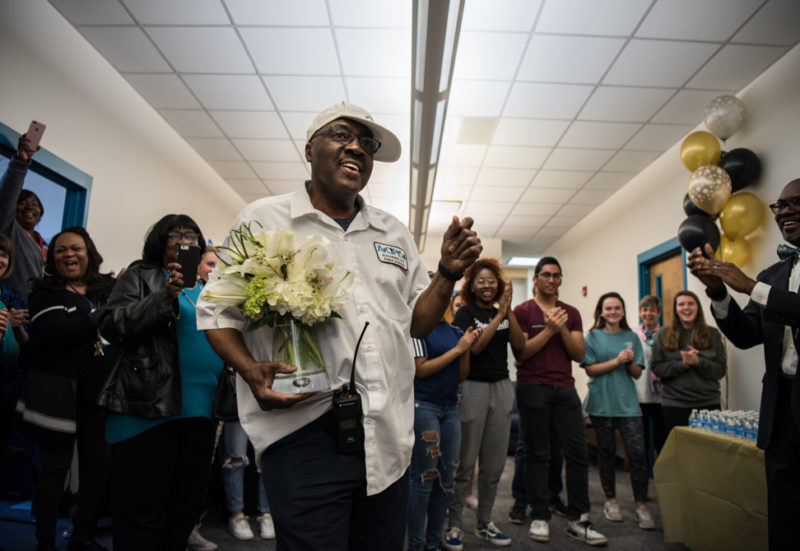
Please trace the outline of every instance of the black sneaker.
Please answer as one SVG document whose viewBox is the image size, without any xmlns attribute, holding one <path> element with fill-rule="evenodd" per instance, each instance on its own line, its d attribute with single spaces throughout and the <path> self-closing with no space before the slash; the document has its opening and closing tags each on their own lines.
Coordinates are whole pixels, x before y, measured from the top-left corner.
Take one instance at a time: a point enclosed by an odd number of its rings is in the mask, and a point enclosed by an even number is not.
<svg viewBox="0 0 800 551">
<path fill-rule="evenodd" d="M 567 508 L 564 504 L 559 496 L 555 496 L 550 498 L 548 508 L 550 512 L 563 517 L 567 517 Z"/>
<path fill-rule="evenodd" d="M 527 521 L 526 512 L 526 505 L 514 505 L 509 513 L 508 517 L 510 522 L 516 524 L 523 524 Z"/>
</svg>

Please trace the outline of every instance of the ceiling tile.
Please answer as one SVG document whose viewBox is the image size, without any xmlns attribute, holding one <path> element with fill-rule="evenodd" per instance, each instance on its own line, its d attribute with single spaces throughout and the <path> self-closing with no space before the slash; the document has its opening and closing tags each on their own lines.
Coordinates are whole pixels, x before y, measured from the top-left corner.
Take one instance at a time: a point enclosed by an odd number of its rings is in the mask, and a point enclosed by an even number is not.
<svg viewBox="0 0 800 551">
<path fill-rule="evenodd" d="M 295 74 L 338 75 L 340 71 L 333 36 L 329 28 L 306 28 L 244 27 L 239 29 L 244 43 L 251 55 L 259 73 L 290 75 Z"/>
<path fill-rule="evenodd" d="M 576 121 L 570 127 L 558 145 L 564 147 L 590 148 L 599 146 L 605 148 L 620 148 L 642 125 L 637 123 L 622 123 L 600 122 Z"/>
<path fill-rule="evenodd" d="M 529 81 L 569 83 L 581 83 L 588 84 L 598 82 L 626 41 L 620 38 L 587 37 L 548 35 L 534 35 L 529 44 L 517 77 L 518 80 Z"/>
<path fill-rule="evenodd" d="M 229 141 L 223 138 L 188 138 L 187 141 L 202 157 L 209 161 L 228 160 L 234 160 L 241 161 L 242 157 Z"/>
<path fill-rule="evenodd" d="M 488 147 L 484 145 L 465 144 L 443 143 L 441 153 L 441 163 L 445 165 L 454 166 L 469 166 L 476 167 L 480 166 Z"/>
<path fill-rule="evenodd" d="M 251 165 L 261 179 L 262 178 L 268 182 L 272 180 L 282 180 L 295 181 L 299 183 L 307 180 L 309 176 L 305 166 L 297 162 L 291 163 L 265 162 L 252 162 Z"/>
<path fill-rule="evenodd" d="M 538 84 L 517 82 L 513 86 L 503 113 L 507 117 L 518 117 L 560 119 L 570 119 L 574 117 L 593 89 L 593 86 L 579 85 Z"/>
<path fill-rule="evenodd" d="M 270 190 L 273 195 L 278 195 L 297 191 L 303 184 L 306 178 L 298 180 L 270 180 L 264 182 L 265 187 Z"/>
<path fill-rule="evenodd" d="M 357 105 L 363 106 L 372 113 L 389 113 L 402 114 L 406 117 L 402 127 L 410 132 L 408 123 L 411 100 L 411 89 L 410 78 L 379 78 L 345 77 L 345 82 L 350 101 Z"/>
<path fill-rule="evenodd" d="M 565 229 L 570 229 L 578 223 L 583 219 L 582 215 L 577 216 L 575 215 L 559 215 L 558 217 L 554 217 L 551 221 L 548 222 L 547 227 L 563 231 Z"/>
<path fill-rule="evenodd" d="M 494 0 L 490 2 L 465 2 L 461 26 L 462 30 L 507 31 L 516 31 L 525 32 L 530 31 L 541 2 L 540 0 Z"/>
<path fill-rule="evenodd" d="M 677 87 L 682 86 L 711 56 L 717 49 L 719 45 L 706 43 L 652 40 L 630 40 L 604 79 L 602 83 L 620 85 Z"/>
<path fill-rule="evenodd" d="M 314 119 L 318 112 L 298 112 L 286 111 L 284 110 L 279 113 L 289 131 L 290 135 L 292 139 L 299 140 L 305 145 L 307 129 Z"/>
<path fill-rule="evenodd" d="M 200 108 L 200 105 L 182 81 L 175 74 L 124 74 L 125 78 L 150 105 L 156 109 L 165 108 L 186 109 Z"/>
<path fill-rule="evenodd" d="M 721 42 L 727 40 L 758 7 L 764 0 L 658 0 L 636 32 L 637 37 L 714 41 Z"/>
<path fill-rule="evenodd" d="M 392 198 L 382 198 L 375 200 L 371 206 L 378 208 L 394 216 L 404 224 L 407 225 L 409 216 L 408 197 L 396 196 Z"/>
<path fill-rule="evenodd" d="M 361 76 L 402 77 L 410 78 L 411 64 L 411 29 L 345 29 L 337 28 L 335 32 L 343 74 L 347 76 Z M 338 72 L 338 63 L 332 67 Z"/>
<path fill-rule="evenodd" d="M 527 34 L 504 32 L 503 33 L 462 31 L 459 36 L 454 73 L 454 79 L 461 79 L 511 80 L 514 76 L 523 53 L 528 38 Z"/>
<path fill-rule="evenodd" d="M 496 145 L 554 146 L 560 139 L 569 124 L 569 121 L 561 120 L 527 119 L 517 119 L 501 118 L 497 125 L 492 143 Z"/>
<path fill-rule="evenodd" d="M 151 72 L 160 73 L 171 72 L 171 69 L 164 59 L 148 38 L 138 27 L 83 27 L 79 29 L 82 35 L 120 72 Z"/>
<path fill-rule="evenodd" d="M 614 152 L 613 150 L 593 149 L 576 149 L 556 148 L 547 160 L 543 168 L 554 170 L 597 170 L 609 159 Z"/>
<path fill-rule="evenodd" d="M 644 151 L 620 151 L 614 155 L 611 159 L 603 168 L 610 171 L 626 171 L 639 172 L 645 168 L 660 155 L 660 152 Z"/>
<path fill-rule="evenodd" d="M 581 34 L 609 36 L 627 36 L 635 29 L 651 2 L 650 0 L 606 0 L 602 2 L 596 2 L 592 0 L 559 0 L 546 2 L 536 28 L 537 32 L 548 33 Z"/>
<path fill-rule="evenodd" d="M 539 168 L 544 161 L 551 150 L 551 148 L 511 146 L 490 146 L 483 165 L 487 167 L 512 168 L 523 168 L 532 169 Z"/>
<path fill-rule="evenodd" d="M 370 182 L 384 182 L 389 184 L 396 188 L 400 186 L 408 188 L 409 172 L 409 164 L 407 156 L 402 156 L 397 162 L 392 163 L 378 162 L 374 163 L 372 174 L 370 178 Z"/>
<path fill-rule="evenodd" d="M 249 161 L 305 162 L 299 155 L 291 140 L 233 139 L 233 143 L 244 158 Z"/>
<path fill-rule="evenodd" d="M 566 233 L 566 229 L 556 228 L 549 225 L 544 227 L 535 234 L 535 238 L 551 238 L 551 242 L 562 236 Z"/>
<path fill-rule="evenodd" d="M 201 138 L 205 137 L 210 138 L 223 137 L 223 134 L 218 127 L 205 111 L 195 110 L 184 110 L 160 109 L 159 112 L 176 131 L 185 138 L 194 137 Z"/>
<path fill-rule="evenodd" d="M 433 197 L 434 201 L 465 201 L 469 196 L 472 186 L 471 184 L 465 185 L 460 185 L 452 184 L 446 185 L 441 185 L 437 182 L 434 188 L 434 192 Z"/>
<path fill-rule="evenodd" d="M 584 216 L 590 213 L 594 209 L 594 205 L 582 204 L 567 204 L 559 211 L 558 216 Z"/>
<path fill-rule="evenodd" d="M 531 187 L 542 188 L 569 189 L 579 189 L 593 175 L 594 171 L 564 170 L 540 170 L 531 183 Z"/>
<path fill-rule="evenodd" d="M 240 25 L 306 26 L 328 26 L 329 23 L 325 0 L 293 0 L 289 2 L 282 0 L 225 0 L 225 4 L 228 8 L 234 21 Z"/>
<path fill-rule="evenodd" d="M 470 200 L 465 206 L 463 210 L 465 214 L 469 216 L 471 212 L 480 212 L 482 216 L 483 213 L 491 215 L 502 215 L 504 219 L 514 207 L 514 202 L 481 201 L 474 201 Z"/>
<path fill-rule="evenodd" d="M 535 203 L 548 212 L 542 212 L 539 214 L 554 214 L 557 209 L 574 195 L 576 191 L 575 189 L 553 188 L 529 187 L 520 199 L 520 203 Z"/>
<path fill-rule="evenodd" d="M 687 85 L 691 87 L 710 89 L 724 89 L 739 90 L 756 77 L 787 51 L 785 47 L 738 45 L 726 45 Z"/>
<path fill-rule="evenodd" d="M 328 4 L 332 15 L 332 24 L 339 27 L 374 27 L 397 28 L 411 28 L 412 2 L 399 2 L 392 0 L 337 0 Z"/>
<path fill-rule="evenodd" d="M 662 152 L 669 148 L 675 143 L 682 138 L 692 129 L 693 125 L 683 124 L 647 124 L 641 128 L 631 140 L 625 145 L 625 149 Z"/>
<path fill-rule="evenodd" d="M 476 179 L 479 169 L 476 167 L 461 167 L 444 165 L 437 170 L 436 177 L 436 186 L 442 186 L 444 187 L 452 185 L 457 186 L 472 186 Z"/>
<path fill-rule="evenodd" d="M 797 23 L 800 18 L 800 3 L 795 0 L 769 0 L 758 12 L 733 38 L 734 42 L 756 43 L 793 46 L 800 38 L 800 27 Z"/>
<path fill-rule="evenodd" d="M 649 120 L 665 103 L 672 94 L 673 90 L 653 88 L 642 88 L 607 86 L 599 86 L 580 113 L 578 118 L 583 120 L 645 122 Z"/>
<path fill-rule="evenodd" d="M 277 108 L 282 111 L 305 111 L 313 113 L 307 124 L 320 112 L 327 107 L 343 100 L 346 96 L 341 78 L 337 77 L 278 76 L 264 76 L 262 77 Z"/>
<path fill-rule="evenodd" d="M 653 122 L 662 123 L 688 124 L 694 126 L 704 120 L 704 112 L 707 104 L 713 99 L 719 95 L 732 92 L 722 90 L 710 91 L 682 90 L 669 100 L 658 112 L 652 119 Z"/>
<path fill-rule="evenodd" d="M 226 182 L 235 190 L 240 194 L 257 195 L 262 197 L 268 195 L 269 191 L 262 182 L 258 179 L 226 178 Z"/>
<path fill-rule="evenodd" d="M 219 0 L 170 0 L 166 3 L 162 0 L 122 0 L 140 24 L 151 25 L 229 25 L 230 21 L 222 4 Z"/>
<path fill-rule="evenodd" d="M 68 21 L 74 25 L 115 25 L 132 24 L 133 21 L 126 10 L 119 3 L 106 0 L 49 0 L 52 5 L 57 8 Z"/>
<path fill-rule="evenodd" d="M 503 230 L 515 228 L 538 229 L 548 221 L 552 217 L 549 215 L 535 215 L 530 209 L 533 205 L 528 204 L 526 205 L 518 205 L 515 209 L 516 214 L 510 214 L 506 219 L 502 227 Z"/>
<path fill-rule="evenodd" d="M 611 172 L 603 171 L 595 174 L 583 188 L 583 190 L 617 190 L 628 182 L 636 174 L 633 172 Z"/>
<path fill-rule="evenodd" d="M 210 111 L 211 115 L 217 122 L 228 137 L 235 138 L 281 139 L 289 138 L 280 120 L 275 112 L 239 111 Z"/>
<path fill-rule="evenodd" d="M 187 74 L 182 77 L 206 109 L 268 111 L 275 109 L 259 77 L 255 75 L 195 75 Z"/>
<path fill-rule="evenodd" d="M 562 202 L 555 203 L 531 202 L 519 202 L 511 212 L 511 216 L 534 216 L 542 218 L 546 221 L 560 208 Z M 563 190 L 549 190 L 552 191 L 565 191 Z"/>
<path fill-rule="evenodd" d="M 494 185 L 498 185 L 518 187 L 526 187 L 536 172 L 533 170 L 525 169 L 491 168 L 485 167 L 481 169 L 475 184 L 483 186 Z"/>
<path fill-rule="evenodd" d="M 448 116 L 455 115 L 477 117 L 495 117 L 501 114 L 511 82 L 480 81 L 474 80 L 453 80 L 450 97 L 448 104 Z"/>
<path fill-rule="evenodd" d="M 221 176 L 224 178 L 246 179 L 256 177 L 249 165 L 242 161 L 209 161 L 209 165 Z"/>
<path fill-rule="evenodd" d="M 226 74 L 235 73 L 254 73 L 254 68 L 233 28 L 227 27 L 147 27 L 147 32 L 172 65 L 177 72 Z"/>
<path fill-rule="evenodd" d="M 599 189 L 582 189 L 576 193 L 574 197 L 570 201 L 571 205 L 585 204 L 588 205 L 598 205 L 604 201 L 613 194 L 617 190 Z"/>
<path fill-rule="evenodd" d="M 489 201 L 501 198 L 505 201 L 517 201 L 522 193 L 524 188 L 498 185 L 484 186 L 475 185 L 472 190 L 470 197 L 470 201 Z"/>
</svg>

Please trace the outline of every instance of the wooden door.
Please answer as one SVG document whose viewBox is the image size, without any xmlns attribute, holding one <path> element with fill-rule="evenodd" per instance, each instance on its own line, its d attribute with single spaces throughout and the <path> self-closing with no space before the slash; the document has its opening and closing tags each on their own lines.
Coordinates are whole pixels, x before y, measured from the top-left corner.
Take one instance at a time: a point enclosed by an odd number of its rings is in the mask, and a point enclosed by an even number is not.
<svg viewBox="0 0 800 551">
<path fill-rule="evenodd" d="M 678 291 L 683 290 L 684 280 L 682 255 L 680 251 L 676 251 L 674 255 L 662 259 L 654 263 L 649 265 L 650 290 L 650 294 L 658 296 L 662 303 L 662 326 L 668 325 L 672 322 L 674 296 Z"/>
</svg>

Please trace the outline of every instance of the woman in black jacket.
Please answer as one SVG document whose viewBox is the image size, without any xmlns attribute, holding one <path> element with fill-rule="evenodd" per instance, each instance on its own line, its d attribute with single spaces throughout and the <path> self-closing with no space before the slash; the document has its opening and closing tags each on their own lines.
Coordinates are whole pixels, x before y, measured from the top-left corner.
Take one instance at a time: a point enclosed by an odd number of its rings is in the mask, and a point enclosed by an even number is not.
<svg viewBox="0 0 800 551">
<path fill-rule="evenodd" d="M 110 452 L 104 438 L 105 413 L 96 404 L 98 393 L 106 374 L 102 344 L 91 314 L 108 299 L 114 280 L 110 275 L 98 273 L 102 258 L 85 229 L 73 226 L 53 237 L 48 248 L 44 277 L 36 281 L 29 298 L 31 319 L 29 344 L 32 355 L 32 363 L 25 389 L 17 407 L 23 418 L 23 430 L 39 444 L 42 468 L 37 480 L 34 507 L 38 551 L 55 551 L 56 524 L 66 476 L 71 464 L 76 436 L 78 445 L 80 487 L 72 537 L 69 544 L 69 550 L 91 550 L 104 549 L 93 540 L 98 505 L 106 485 L 110 464 Z"/>
<path fill-rule="evenodd" d="M 142 259 L 133 263 L 120 278 L 108 303 L 100 312 L 99 326 L 103 336 L 117 348 L 115 361 L 100 397 L 100 404 L 110 409 L 105 435 L 112 448 L 113 538 L 114 551 L 168 550 L 185 551 L 187 539 L 202 511 L 206 494 L 215 428 L 211 418 L 212 405 L 223 363 L 208 345 L 203 332 L 197 330 L 195 308 L 201 289 L 197 281 L 184 281 L 177 259 L 179 244 L 197 245 L 205 251 L 205 241 L 197 224 L 187 215 L 170 214 L 157 221 L 145 240 Z"/>
</svg>

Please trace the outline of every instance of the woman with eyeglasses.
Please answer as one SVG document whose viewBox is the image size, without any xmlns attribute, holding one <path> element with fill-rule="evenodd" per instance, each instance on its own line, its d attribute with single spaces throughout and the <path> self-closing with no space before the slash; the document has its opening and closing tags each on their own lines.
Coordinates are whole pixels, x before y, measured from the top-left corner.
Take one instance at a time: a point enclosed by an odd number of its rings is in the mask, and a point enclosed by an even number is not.
<svg viewBox="0 0 800 551">
<path fill-rule="evenodd" d="M 721 404 L 720 379 L 725 375 L 727 368 L 727 353 L 719 331 L 707 325 L 697 295 L 690 291 L 684 290 L 674 295 L 673 316 L 670 324 L 659 331 L 654 339 L 652 353 L 652 370 L 662 381 L 662 408 L 667 434 L 676 426 L 687 426 L 692 409 L 720 409 Z"/>
<path fill-rule="evenodd" d="M 44 277 L 35 281 L 30 296 L 30 370 L 16 410 L 21 414 L 23 433 L 38 443 L 42 467 L 37 479 L 33 510 L 36 518 L 37 551 L 54 551 L 57 521 L 64 490 L 64 482 L 72 462 L 74 446 L 77 440 L 80 485 L 76 512 L 73 521 L 74 530 L 68 546 L 70 550 L 102 550 L 94 540 L 98 508 L 105 490 L 110 466 L 110 451 L 104 437 L 105 414 L 95 403 L 106 373 L 105 355 L 94 318 L 96 312 L 106 301 L 114 284 L 113 276 L 99 273 L 102 258 L 85 229 L 73 226 L 55 235 L 49 244 Z"/>
<path fill-rule="evenodd" d="M 112 448 L 113 544 L 115 551 L 151 549 L 184 551 L 190 534 L 204 507 L 216 425 L 212 422 L 211 411 L 223 363 L 208 345 L 203 332 L 197 330 L 195 306 L 203 285 L 184 280 L 176 255 L 180 244 L 196 245 L 205 251 L 205 240 L 197 224 L 188 215 L 168 214 L 156 223 L 146 237 L 141 260 L 134 262 L 120 278 L 106 307 L 100 312 L 99 327 L 102 334 L 116 349 L 115 360 L 98 402 L 111 411 L 106 426 L 106 437 Z"/>
<path fill-rule="evenodd" d="M 499 260 L 492 258 L 479 258 L 466 272 L 460 293 L 465 303 L 456 313 L 453 324 L 466 332 L 471 328 L 483 330 L 471 348 L 470 371 L 462 386 L 462 397 L 459 405 L 462 433 L 460 460 L 455 479 L 455 491 L 451 500 L 449 527 L 444 545 L 446 549 L 460 549 L 463 532 L 461 527 L 467 487 L 479 456 L 477 523 L 472 531 L 475 535 L 496 545 L 508 546 L 512 541 L 497 528 L 491 519 L 498 483 L 504 468 L 510 431 L 514 392 L 509 376 L 507 361 L 509 343 L 515 352 L 521 352 L 524 346 L 525 338 L 511 308 L 512 292 L 510 280 L 505 282 Z"/>
</svg>

